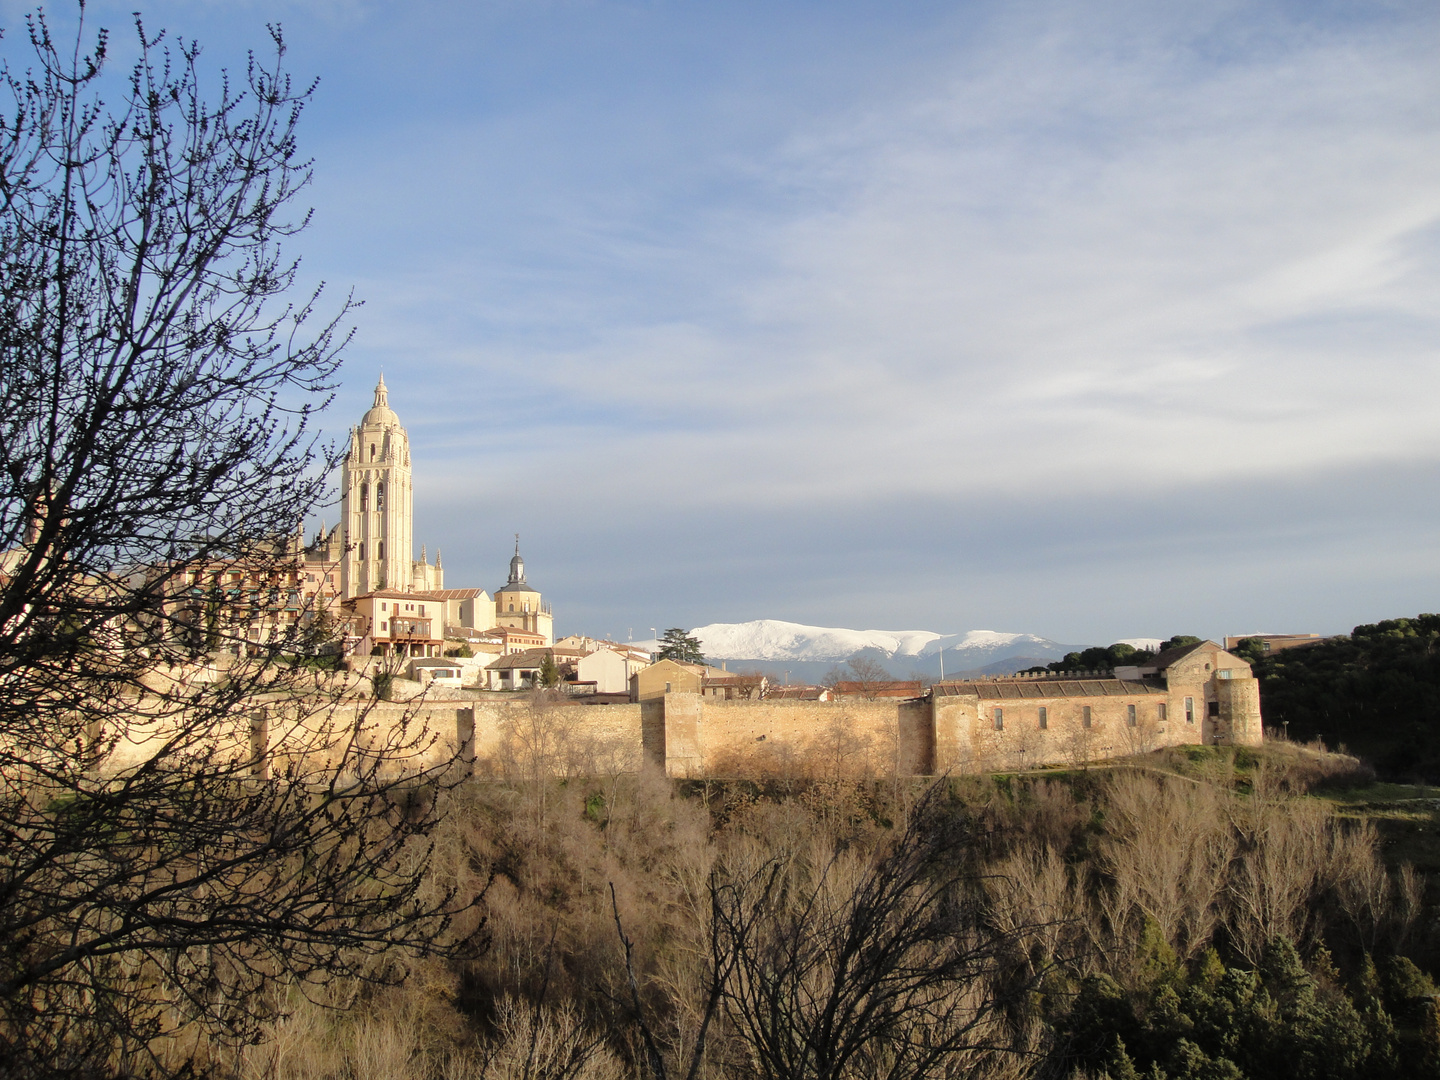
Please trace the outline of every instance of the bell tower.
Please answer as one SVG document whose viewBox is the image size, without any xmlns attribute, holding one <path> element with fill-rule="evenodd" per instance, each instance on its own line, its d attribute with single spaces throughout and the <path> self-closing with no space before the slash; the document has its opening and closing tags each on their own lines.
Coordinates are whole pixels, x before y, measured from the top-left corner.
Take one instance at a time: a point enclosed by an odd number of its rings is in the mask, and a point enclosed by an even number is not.
<svg viewBox="0 0 1440 1080">
<path fill-rule="evenodd" d="M 374 403 L 357 427 L 351 429 L 349 451 L 341 468 L 341 508 L 344 545 L 341 580 L 343 599 L 382 589 L 411 591 L 413 554 L 413 495 L 410 452 L 407 433 L 388 404 L 388 395 L 382 374 L 375 390 Z"/>
</svg>

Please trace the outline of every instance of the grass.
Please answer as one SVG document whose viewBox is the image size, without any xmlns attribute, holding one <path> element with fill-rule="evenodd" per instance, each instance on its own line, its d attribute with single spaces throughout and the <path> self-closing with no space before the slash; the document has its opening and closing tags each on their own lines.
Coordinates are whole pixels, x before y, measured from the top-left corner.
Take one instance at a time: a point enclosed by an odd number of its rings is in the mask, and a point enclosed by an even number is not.
<svg viewBox="0 0 1440 1080">
<path fill-rule="evenodd" d="M 1339 817 L 1372 823 L 1381 836 L 1383 858 L 1393 868 L 1407 862 L 1420 872 L 1440 874 L 1440 787 L 1379 782 L 1350 787 L 1318 790 L 1315 796 L 1333 804 Z"/>
</svg>

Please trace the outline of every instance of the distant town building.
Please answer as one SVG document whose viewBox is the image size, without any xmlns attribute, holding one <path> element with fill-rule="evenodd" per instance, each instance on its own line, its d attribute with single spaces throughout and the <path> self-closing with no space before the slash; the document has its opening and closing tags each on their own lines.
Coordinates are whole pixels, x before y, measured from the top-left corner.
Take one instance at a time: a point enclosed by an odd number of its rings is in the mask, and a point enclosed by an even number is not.
<svg viewBox="0 0 1440 1080">
<path fill-rule="evenodd" d="M 544 637 L 546 646 L 553 644 L 553 619 L 549 607 L 543 603 L 540 592 L 528 584 L 525 576 L 524 561 L 519 550 L 519 539 L 517 534 L 515 552 L 511 560 L 509 580 L 495 593 L 495 626 L 511 627 L 540 634 Z"/>
<path fill-rule="evenodd" d="M 1316 644 L 1326 640 L 1323 635 L 1310 633 L 1300 634 L 1256 634 L 1228 636 L 1224 639 L 1224 645 L 1227 650 L 1235 650 L 1244 641 L 1257 638 L 1261 643 L 1262 651 L 1266 653 Z"/>
</svg>

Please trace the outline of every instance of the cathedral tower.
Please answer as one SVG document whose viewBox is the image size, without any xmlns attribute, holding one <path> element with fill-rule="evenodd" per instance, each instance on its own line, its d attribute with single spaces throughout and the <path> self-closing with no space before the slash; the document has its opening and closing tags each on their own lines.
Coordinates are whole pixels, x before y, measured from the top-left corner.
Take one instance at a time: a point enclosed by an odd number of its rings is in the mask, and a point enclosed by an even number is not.
<svg viewBox="0 0 1440 1080">
<path fill-rule="evenodd" d="M 543 635 L 547 646 L 554 645 L 553 617 L 549 606 L 543 603 L 541 593 L 526 582 L 524 562 L 519 549 L 519 537 L 517 533 L 514 557 L 510 560 L 510 580 L 495 592 L 496 625 L 525 630 Z"/>
<path fill-rule="evenodd" d="M 381 589 L 410 591 L 413 587 L 413 495 L 408 435 L 388 405 L 387 390 L 382 375 L 376 388 L 374 402 L 357 427 L 351 429 L 350 447 L 341 469 L 341 508 L 346 550 L 342 560 L 342 597 L 347 598 Z"/>
</svg>

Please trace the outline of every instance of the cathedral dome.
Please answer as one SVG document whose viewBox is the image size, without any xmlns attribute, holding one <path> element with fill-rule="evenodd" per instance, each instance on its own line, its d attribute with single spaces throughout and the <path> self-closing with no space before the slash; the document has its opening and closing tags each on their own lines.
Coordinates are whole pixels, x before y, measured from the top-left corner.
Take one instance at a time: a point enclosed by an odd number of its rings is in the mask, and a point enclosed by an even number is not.
<svg viewBox="0 0 1440 1080">
<path fill-rule="evenodd" d="M 375 397 L 373 405 L 364 415 L 361 426 L 399 426 L 398 416 L 388 406 L 388 394 L 382 374 L 375 390 Z"/>
<path fill-rule="evenodd" d="M 539 593 L 534 588 L 528 585 L 525 578 L 524 562 L 519 551 L 519 539 L 517 534 L 515 554 L 510 561 L 510 576 L 508 582 L 496 592 L 516 592 Z"/>
</svg>

